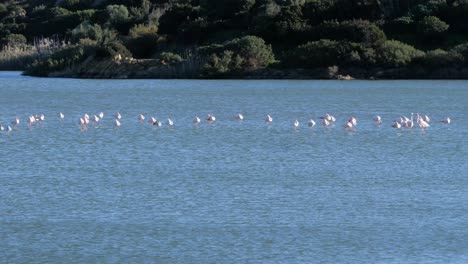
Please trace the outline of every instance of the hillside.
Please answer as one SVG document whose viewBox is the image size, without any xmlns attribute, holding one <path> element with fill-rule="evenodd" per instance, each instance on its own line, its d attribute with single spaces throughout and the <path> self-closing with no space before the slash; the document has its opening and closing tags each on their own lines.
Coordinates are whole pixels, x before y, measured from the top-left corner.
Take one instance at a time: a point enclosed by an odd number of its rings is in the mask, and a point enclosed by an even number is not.
<svg viewBox="0 0 468 264">
<path fill-rule="evenodd" d="M 341 74 L 361 78 L 468 78 L 468 25 L 465 18 L 468 14 L 468 0 L 179 0 L 8 0 L 0 5 L 0 70 L 25 70 L 27 75 L 105 78 L 127 78 L 131 76 L 153 78 L 269 78 L 335 78 Z M 145 73 L 136 73 L 143 69 Z"/>
</svg>

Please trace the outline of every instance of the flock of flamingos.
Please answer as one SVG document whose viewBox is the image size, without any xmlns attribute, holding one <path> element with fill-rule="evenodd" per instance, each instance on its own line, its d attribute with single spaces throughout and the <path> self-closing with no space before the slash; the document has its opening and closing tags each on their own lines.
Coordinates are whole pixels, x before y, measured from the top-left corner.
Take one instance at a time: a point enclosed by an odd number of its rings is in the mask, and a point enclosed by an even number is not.
<svg viewBox="0 0 468 264">
<path fill-rule="evenodd" d="M 412 128 L 416 125 L 422 129 L 430 127 L 431 120 L 429 116 L 416 114 L 416 120 L 414 120 L 414 114 L 411 113 L 410 118 L 403 116 L 393 121 L 392 127 L 396 129 L 407 128 Z M 94 126 L 95 128 L 104 117 L 104 113 L 100 111 L 100 113 L 91 117 L 87 113 L 80 117 L 78 123 L 79 127 L 82 131 Z M 36 115 L 30 115 L 27 119 L 28 128 L 32 128 L 34 125 L 42 123 L 45 119 L 44 114 L 40 114 Z M 333 115 L 327 113 L 323 116 L 319 117 L 323 126 L 326 127 L 335 125 L 337 120 Z M 19 126 L 21 120 L 17 117 L 10 123 L 12 124 L 5 127 L 0 124 L 0 131 L 6 131 L 9 133 Z M 352 130 L 357 126 L 357 118 L 351 115 L 346 121 L 343 126 L 345 129 Z M 150 126 L 154 126 L 161 127 L 164 123 L 154 117 L 147 118 Z M 114 116 L 114 127 L 118 128 L 122 125 L 121 121 L 122 117 L 120 113 L 117 112 Z M 216 117 L 212 114 L 208 114 L 204 121 L 211 123 L 216 121 Z M 382 123 L 382 117 L 378 115 L 373 118 L 374 124 L 380 126 Z M 444 119 L 437 122 L 448 124 L 452 123 L 450 117 Z M 240 121 L 244 120 L 244 116 L 240 113 L 234 116 L 236 120 Z M 146 117 L 142 114 L 139 114 L 137 118 L 142 123 L 146 121 Z M 268 114 L 265 118 L 265 122 L 269 123 L 273 122 L 273 118 Z M 317 124 L 312 118 L 308 122 L 308 127 L 313 127 Z M 196 115 L 192 123 L 197 124 L 203 121 Z M 292 124 L 294 128 L 299 127 L 300 123 L 297 118 Z M 167 119 L 166 124 L 168 126 L 173 126 L 174 122 L 170 119 Z M 63 121 L 65 117 L 64 113 L 59 113 L 58 118 Z"/>
</svg>

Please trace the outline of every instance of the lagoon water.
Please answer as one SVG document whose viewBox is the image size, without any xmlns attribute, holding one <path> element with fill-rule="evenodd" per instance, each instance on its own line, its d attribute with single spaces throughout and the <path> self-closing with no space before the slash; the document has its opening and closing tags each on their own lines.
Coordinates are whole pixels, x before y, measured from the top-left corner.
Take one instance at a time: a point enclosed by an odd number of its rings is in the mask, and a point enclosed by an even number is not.
<svg viewBox="0 0 468 264">
<path fill-rule="evenodd" d="M 16 115 L 22 119 L 20 126 L 8 135 L 4 130 L 0 135 L 0 263 L 91 263 L 95 262 L 160 263 L 468 263 L 468 81 L 292 81 L 261 80 L 257 81 L 153 80 L 99 80 L 47 79 L 24 77 L 15 72 L 2 72 L 0 76 L 0 124 L 8 124 Z M 418 128 L 397 130 L 391 128 L 391 120 L 411 112 L 428 113 L 434 121 L 450 116 L 453 122 L 450 126 L 435 122 L 425 131 Z M 96 114 L 101 111 L 106 115 L 100 127 L 83 132 L 78 128 L 78 118 L 85 113 Z M 336 127 L 324 128 L 320 124 L 311 129 L 306 126 L 307 120 L 325 113 L 333 113 L 338 119 Z M 138 113 L 163 119 L 172 118 L 176 126 L 156 128 L 137 122 Z M 26 116 L 43 112 L 46 118 L 42 125 L 27 129 Z M 345 131 L 341 126 L 349 115 L 355 115 L 359 121 L 356 131 Z M 203 118 L 211 112 L 218 118 L 213 124 L 191 124 L 195 114 Z M 114 129 L 112 115 L 118 111 L 122 114 L 122 127 Z M 385 122 L 379 127 L 373 126 L 372 117 L 379 113 Z M 233 117 L 238 112 L 244 113 L 245 121 L 235 121 Z M 275 120 L 268 126 L 263 120 L 267 113 Z M 293 130 L 292 123 L 297 118 L 302 124 Z M 56 118 L 59 112 L 66 114 L 62 123 Z"/>
</svg>

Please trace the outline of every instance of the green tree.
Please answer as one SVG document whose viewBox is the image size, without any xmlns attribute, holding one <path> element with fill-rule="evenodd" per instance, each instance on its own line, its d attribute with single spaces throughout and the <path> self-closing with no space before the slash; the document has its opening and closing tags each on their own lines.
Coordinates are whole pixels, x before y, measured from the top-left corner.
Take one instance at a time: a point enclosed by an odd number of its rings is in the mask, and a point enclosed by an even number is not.
<svg viewBox="0 0 468 264">
<path fill-rule="evenodd" d="M 418 58 L 424 56 L 424 52 L 416 49 L 412 46 L 406 44 L 395 40 L 388 40 L 381 46 L 377 52 L 377 60 L 380 65 L 388 67 L 398 67 L 407 66 L 413 59 Z"/>
<path fill-rule="evenodd" d="M 158 35 L 158 27 L 155 25 L 151 25 L 139 24 L 131 28 L 129 32 L 128 40 L 126 41 L 126 45 L 128 48 L 136 58 L 149 58 L 153 53 L 158 43 L 159 36 Z"/>
<path fill-rule="evenodd" d="M 421 33 L 425 35 L 432 35 L 439 34 L 448 30 L 449 26 L 448 24 L 441 20 L 437 17 L 433 16 L 425 16 L 418 24 L 418 28 Z"/>
</svg>

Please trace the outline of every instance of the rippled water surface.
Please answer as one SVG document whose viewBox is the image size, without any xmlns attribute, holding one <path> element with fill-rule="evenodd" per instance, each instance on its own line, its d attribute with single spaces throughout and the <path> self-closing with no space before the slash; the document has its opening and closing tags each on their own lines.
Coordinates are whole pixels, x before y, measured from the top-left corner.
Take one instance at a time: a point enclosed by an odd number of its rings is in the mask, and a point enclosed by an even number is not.
<svg viewBox="0 0 468 264">
<path fill-rule="evenodd" d="M 144 262 L 176 263 L 468 263 L 468 120 L 468 81 L 296 81 L 112 80 L 45 79 L 22 77 L 17 73 L 0 72 L 0 123 L 7 126 L 17 115 L 21 120 L 19 127 L 10 133 L 0 132 L 0 263 Z M 391 120 L 412 113 L 428 113 L 432 119 L 431 127 L 424 131 L 418 128 L 398 130 L 391 128 Z M 83 132 L 78 128 L 78 119 L 85 113 L 92 114 L 106 113 L 102 123 Z M 306 127 L 307 120 L 325 113 L 333 113 L 338 119 L 335 127 Z M 165 120 L 171 117 L 176 126 L 156 128 L 136 121 L 139 113 Z M 28 130 L 26 116 L 44 112 L 46 120 Z M 345 131 L 342 126 L 349 115 L 355 115 L 359 121 L 356 131 Z M 218 118 L 214 123 L 191 124 L 195 114 L 203 118 L 211 112 Z M 114 129 L 112 115 L 118 111 L 122 114 L 122 127 Z M 374 126 L 371 118 L 380 113 L 384 122 L 381 127 Z M 453 122 L 450 126 L 435 122 L 449 115 Z M 238 111 L 245 115 L 244 122 L 235 121 L 233 117 Z M 275 119 L 267 126 L 263 120 L 267 113 Z M 291 126 L 296 118 L 302 123 L 297 130 Z M 56 116 L 60 111 L 66 115 L 62 123 Z"/>
</svg>

